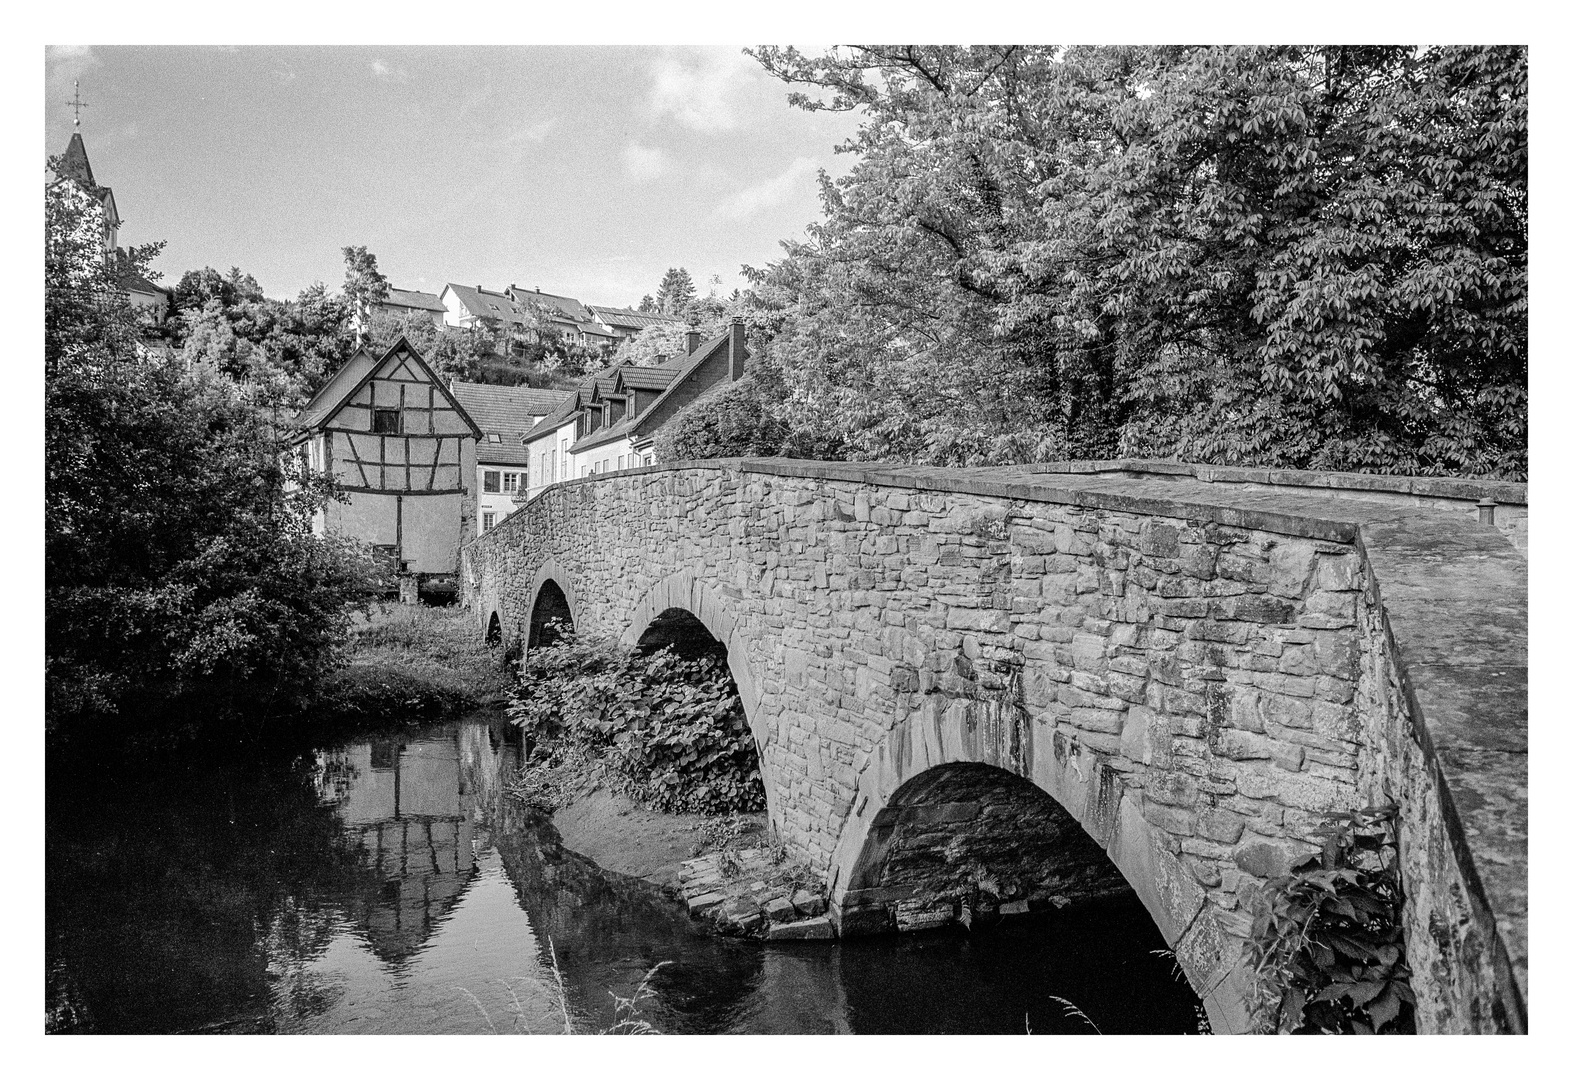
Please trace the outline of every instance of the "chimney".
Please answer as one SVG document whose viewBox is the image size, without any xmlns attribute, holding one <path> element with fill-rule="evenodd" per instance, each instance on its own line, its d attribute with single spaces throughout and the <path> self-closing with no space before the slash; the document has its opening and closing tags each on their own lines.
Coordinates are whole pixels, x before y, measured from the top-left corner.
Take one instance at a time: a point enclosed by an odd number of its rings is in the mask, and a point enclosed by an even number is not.
<svg viewBox="0 0 1573 1080">
<path fill-rule="evenodd" d="M 702 338 L 701 332 L 695 329 L 689 329 L 686 335 L 686 351 L 690 356 L 695 353 L 701 344 Z"/>
<path fill-rule="evenodd" d="M 734 317 L 731 322 L 729 348 L 730 375 L 731 381 L 737 381 L 741 379 L 744 373 L 744 331 L 743 322 L 740 317 Z"/>
</svg>

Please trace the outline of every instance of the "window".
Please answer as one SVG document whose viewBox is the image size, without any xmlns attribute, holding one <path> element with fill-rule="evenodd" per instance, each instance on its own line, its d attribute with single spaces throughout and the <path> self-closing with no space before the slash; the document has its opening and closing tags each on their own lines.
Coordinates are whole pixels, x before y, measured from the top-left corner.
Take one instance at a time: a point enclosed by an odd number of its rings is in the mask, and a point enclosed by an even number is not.
<svg viewBox="0 0 1573 1080">
<path fill-rule="evenodd" d="M 617 468 L 620 470 L 626 467 L 626 455 L 619 455 L 618 459 Z"/>
<path fill-rule="evenodd" d="M 372 409 L 372 432 L 380 434 L 397 434 L 401 432 L 400 410 L 396 408 L 386 408 L 378 407 Z"/>
<path fill-rule="evenodd" d="M 519 487 L 519 473 L 515 472 L 504 472 L 502 475 L 502 491 L 505 493 L 513 493 L 517 491 Z"/>
<path fill-rule="evenodd" d="M 495 525 L 495 512 L 488 511 L 483 513 L 482 518 L 482 527 L 483 531 L 491 530 Z"/>
<path fill-rule="evenodd" d="M 491 432 L 486 434 L 486 441 L 490 443 L 501 443 L 502 437 L 500 433 L 495 432 Z"/>
<path fill-rule="evenodd" d="M 489 493 L 497 493 L 500 489 L 499 485 L 500 473 L 495 470 L 483 470 L 483 491 Z"/>
</svg>

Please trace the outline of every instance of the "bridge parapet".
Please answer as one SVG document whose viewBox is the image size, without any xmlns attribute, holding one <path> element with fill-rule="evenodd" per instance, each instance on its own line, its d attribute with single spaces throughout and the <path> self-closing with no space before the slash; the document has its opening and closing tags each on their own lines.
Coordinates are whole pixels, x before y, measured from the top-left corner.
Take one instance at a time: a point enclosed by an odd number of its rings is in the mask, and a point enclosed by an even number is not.
<svg viewBox="0 0 1573 1080">
<path fill-rule="evenodd" d="M 1028 779 L 1073 816 L 1137 890 L 1223 1031 L 1244 1028 L 1241 953 L 1255 891 L 1309 849 L 1325 813 L 1391 799 L 1400 804 L 1411 962 L 1417 969 L 1422 1031 L 1522 1027 L 1527 955 L 1525 560 L 1528 498 L 1523 486 L 1123 462 L 958 470 L 765 459 L 672 464 L 554 485 L 465 551 L 466 598 L 483 630 L 494 612 L 510 638 L 525 633 L 543 574 L 559 580 L 580 629 L 633 639 L 669 605 L 692 609 L 727 646 L 760 750 L 773 827 L 832 880 L 834 911 L 845 931 L 942 918 L 952 895 L 895 880 L 877 858 L 904 785 L 940 767 L 976 762 Z M 1496 504 L 1493 527 L 1477 524 L 1481 499 Z"/>
</svg>

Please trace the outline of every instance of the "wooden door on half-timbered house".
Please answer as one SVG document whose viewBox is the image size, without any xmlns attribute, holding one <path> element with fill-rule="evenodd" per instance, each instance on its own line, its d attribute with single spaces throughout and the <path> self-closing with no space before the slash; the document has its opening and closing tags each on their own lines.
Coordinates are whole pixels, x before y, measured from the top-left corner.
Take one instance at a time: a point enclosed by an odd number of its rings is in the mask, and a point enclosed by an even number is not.
<svg viewBox="0 0 1573 1080">
<path fill-rule="evenodd" d="M 311 466 L 331 473 L 348 496 L 348 502 L 329 502 L 321 517 L 324 530 L 355 537 L 388 554 L 402 572 L 426 577 L 456 574 L 460 547 L 475 534 L 475 452 L 480 429 L 416 350 L 403 337 L 380 356 L 362 348 L 313 399 L 300 418 L 303 435 L 309 438 Z"/>
</svg>

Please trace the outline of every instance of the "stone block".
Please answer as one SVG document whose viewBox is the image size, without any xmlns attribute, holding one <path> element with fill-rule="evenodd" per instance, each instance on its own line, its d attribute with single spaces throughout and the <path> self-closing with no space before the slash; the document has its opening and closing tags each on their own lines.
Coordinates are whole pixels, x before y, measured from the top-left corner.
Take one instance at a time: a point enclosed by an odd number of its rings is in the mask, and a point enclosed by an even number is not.
<svg viewBox="0 0 1573 1080">
<path fill-rule="evenodd" d="M 1213 745 L 1214 752 L 1219 756 L 1235 761 L 1271 759 L 1278 748 L 1273 741 L 1265 736 L 1246 731 L 1226 729 L 1218 732 Z"/>
<path fill-rule="evenodd" d="M 1277 544 L 1269 554 L 1267 581 L 1268 591 L 1277 596 L 1298 599 L 1302 597 L 1309 582 L 1315 560 L 1315 552 L 1308 543 L 1291 541 Z"/>
<path fill-rule="evenodd" d="M 804 919 L 798 921 L 771 925 L 767 932 L 767 941 L 814 940 L 830 940 L 836 936 L 834 927 L 828 915 L 821 915 L 816 917 Z"/>
<path fill-rule="evenodd" d="M 1324 554 L 1318 559 L 1317 583 L 1319 588 L 1334 591 L 1347 591 L 1359 589 L 1359 563 L 1358 556 L 1351 554 L 1335 556 Z"/>
<path fill-rule="evenodd" d="M 802 917 L 814 917 L 823 914 L 826 909 L 826 904 L 823 896 L 816 892 L 800 889 L 792 894 L 791 901 L 794 908 L 798 915 Z"/>
<path fill-rule="evenodd" d="M 797 913 L 793 902 L 785 897 L 777 897 L 764 904 L 763 910 L 768 919 L 773 923 L 781 923 L 793 920 Z"/>
<path fill-rule="evenodd" d="M 726 894 L 721 892 L 709 892 L 689 898 L 687 902 L 689 914 L 693 917 L 699 917 L 707 914 L 715 910 L 727 900 Z"/>
<path fill-rule="evenodd" d="M 1244 872 L 1258 878 L 1272 879 L 1286 874 L 1301 861 L 1319 850 L 1315 845 L 1287 838 L 1272 838 L 1250 833 L 1236 846 L 1233 862 Z"/>
</svg>

